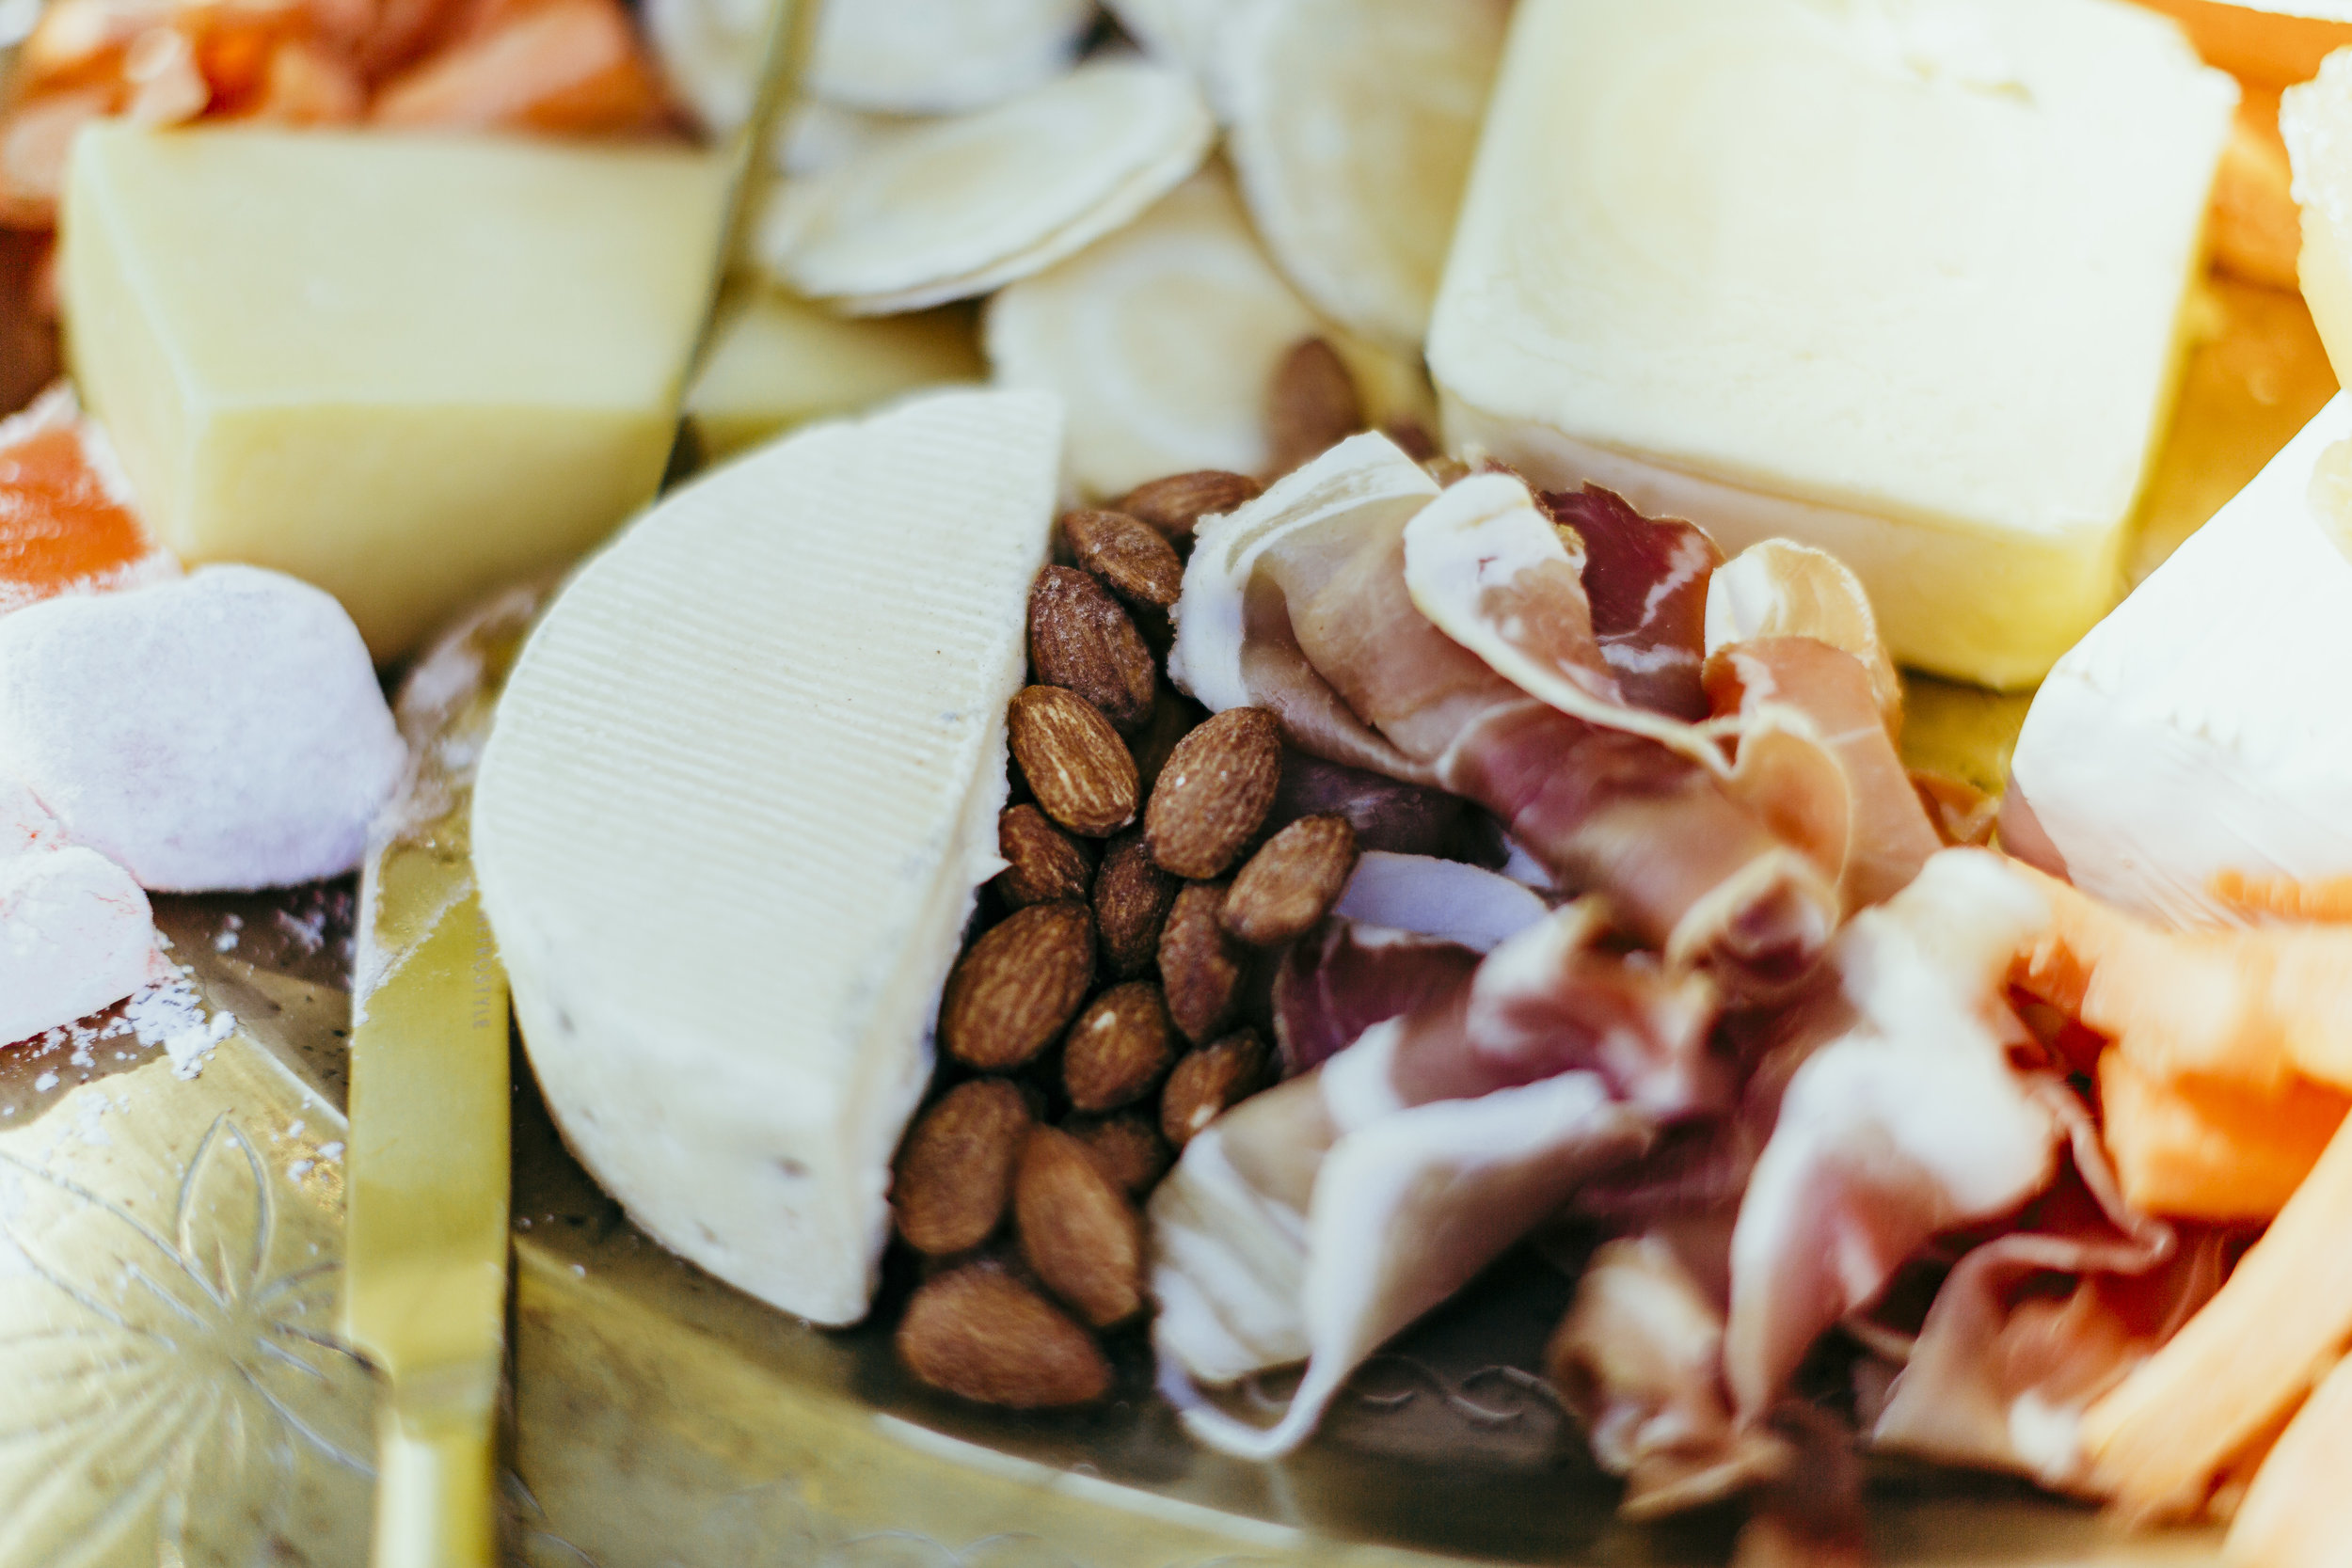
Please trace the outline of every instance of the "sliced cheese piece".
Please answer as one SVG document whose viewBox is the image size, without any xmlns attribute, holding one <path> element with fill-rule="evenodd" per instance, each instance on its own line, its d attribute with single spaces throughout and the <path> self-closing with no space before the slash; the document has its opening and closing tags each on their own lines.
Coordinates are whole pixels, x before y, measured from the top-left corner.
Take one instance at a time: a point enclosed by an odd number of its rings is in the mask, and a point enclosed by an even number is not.
<svg viewBox="0 0 2352 1568">
<path fill-rule="evenodd" d="M 1071 67 L 1095 13 L 1094 0 L 859 0 L 825 8 L 809 86 L 818 97 L 857 107 L 893 113 L 943 114 L 977 109 L 1044 84 Z"/>
<path fill-rule="evenodd" d="M 1219 37 L 1217 75 L 1231 118 L 1230 153 L 1255 225 L 1288 277 L 1325 314 L 1367 337 L 1411 355 L 1421 348 L 1502 42 L 1506 12 L 1495 0 L 1263 0 L 1239 13 Z"/>
<path fill-rule="evenodd" d="M 1190 71 L 1210 94 L 1213 103 L 1222 104 L 1216 78 L 1223 29 L 1232 22 L 1253 9 L 1258 0 L 1105 0 L 1106 8 L 1127 34 L 1153 56 Z"/>
<path fill-rule="evenodd" d="M 1043 268 L 1126 224 L 1195 170 L 1209 150 L 1215 127 L 1188 76 L 1132 56 L 1097 58 L 1058 81 L 988 110 L 909 127 L 804 180 L 785 182 L 770 201 L 751 239 L 753 259 L 793 290 L 856 313 L 892 313 L 979 294 Z"/>
<path fill-rule="evenodd" d="M 2011 762 L 2015 788 L 2079 888 L 2140 914 L 2190 925 L 2234 918 L 2210 885 L 2224 871 L 2311 880 L 2352 874 L 2352 736 L 2328 698 L 2330 673 L 2352 666 L 2352 565 L 2330 541 L 2311 503 L 2313 481 L 2330 446 L 2352 436 L 2352 398 L 2338 395 L 2252 483 L 2057 665 L 2033 701 Z"/>
<path fill-rule="evenodd" d="M 1256 474 L 1271 461 L 1264 411 L 1268 384 L 1282 356 L 1301 339 L 1321 335 L 1334 341 L 1375 421 L 1426 412 L 1428 392 L 1417 368 L 1402 357 L 1336 330 L 1317 316 L 1267 260 L 1224 171 L 1212 167 L 1170 194 L 1135 223 L 1057 266 L 1012 284 L 988 303 L 984 330 L 988 356 L 997 384 L 1055 391 L 1071 408 L 1070 477 L 1092 498 L 1114 496 L 1166 474 L 1207 468 Z"/>
<path fill-rule="evenodd" d="M 808 420 L 860 412 L 886 399 L 925 386 L 986 380 L 970 311 L 944 310 L 901 318 L 864 321 L 845 319 L 775 289 L 752 284 L 722 307 L 706 356 L 685 400 L 685 413 L 706 460 L 719 458 Z"/>
<path fill-rule="evenodd" d="M 1005 705 L 1023 679 L 1027 588 L 1044 560 L 1058 476 L 1060 413 L 1051 398 L 979 391 L 933 394 L 863 423 L 820 425 L 749 454 L 662 502 L 581 571 L 551 609 L 518 659 L 484 758 L 472 817 L 474 862 L 534 1070 L 569 1145 L 642 1227 L 664 1244 L 772 1306 L 830 1324 L 864 1315 L 886 1229 L 890 1155 L 930 1076 L 934 1009 L 979 884 L 1000 868 L 993 823 L 1006 796 Z"/>
<path fill-rule="evenodd" d="M 1095 12 L 1092 0 L 855 0 L 825 7 L 806 86 L 815 98 L 841 105 L 898 114 L 946 114 L 980 108 L 1045 83 L 1071 66 Z M 648 0 L 644 8 L 646 30 L 668 81 L 709 132 L 723 135 L 740 126 L 750 111 L 768 6 L 761 0 Z"/>
<path fill-rule="evenodd" d="M 1550 488 L 1588 480 L 1620 490 L 1645 511 L 1693 517 L 1731 553 L 1777 533 L 1831 550 L 1862 576 L 1897 658 L 1996 686 L 2029 684 L 2114 602 L 2124 529 L 2169 404 L 2208 195 L 2230 128 L 2234 84 L 2198 62 L 2171 24 L 2110 0 L 1920 0 L 1834 7 L 1791 0 L 1534 0 L 1519 7 L 1428 340 L 1451 446 L 1482 446 Z"/>
<path fill-rule="evenodd" d="M 62 221 L 61 283 L 68 355 L 87 408 L 109 431 L 150 528 L 182 559 L 266 564 L 317 584 L 342 599 L 379 660 L 403 652 L 457 609 L 498 585 L 570 561 L 652 497 L 669 453 L 686 360 L 702 317 L 724 190 L 720 160 L 682 150 L 581 148 L 491 138 L 210 129 L 156 133 L 108 122 L 78 140 Z"/>
</svg>

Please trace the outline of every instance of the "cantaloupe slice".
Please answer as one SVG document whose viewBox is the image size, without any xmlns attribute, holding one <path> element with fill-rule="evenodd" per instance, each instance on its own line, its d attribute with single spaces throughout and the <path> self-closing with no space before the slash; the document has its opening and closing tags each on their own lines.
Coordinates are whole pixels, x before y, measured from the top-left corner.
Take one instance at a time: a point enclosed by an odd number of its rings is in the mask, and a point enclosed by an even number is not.
<svg viewBox="0 0 2352 1568">
<path fill-rule="evenodd" d="M 2352 1101 L 2341 1093 L 2296 1078 L 2279 1094 L 2265 1095 L 2201 1078 L 2160 1080 L 2134 1066 L 2120 1051 L 2104 1053 L 2098 1066 L 2106 1143 L 2128 1200 L 2139 1210 L 2170 1216 L 2221 1221 L 2267 1220 L 2278 1212 L 2315 1164 Z"/>
<path fill-rule="evenodd" d="M 2352 1561 L 2352 1491 L 2344 1484 L 2352 1471 L 2352 1359 L 2340 1360 L 2287 1427 L 2259 1471 L 2238 1508 L 2225 1543 L 2224 1560 L 2232 1568 L 2340 1568 Z"/>
<path fill-rule="evenodd" d="M 2225 870 L 2212 878 L 2211 892 L 2216 900 L 2247 917 L 2318 922 L 2352 922 L 2352 877 L 2308 881 Z"/>
<path fill-rule="evenodd" d="M 2339 1130 L 2308 1178 L 2218 1292 L 2171 1340 L 2086 1412 L 2079 1430 L 2097 1481 L 2128 1517 L 2153 1518 L 2191 1515 L 2201 1509 L 2217 1476 L 2261 1439 L 2333 1367 L 2352 1337 L 2352 1130 Z"/>
<path fill-rule="evenodd" d="M 2275 1096 L 2298 1074 L 2339 1088 L 2352 1089 L 2352 930 L 2339 925 L 2270 927 L 2248 930 L 2159 930 L 2021 863 L 2010 867 L 2044 893 L 2052 913 L 2048 927 L 2016 957 L 2011 983 L 2112 1039 L 2137 1069 L 2159 1079 L 2200 1075 Z"/>
</svg>

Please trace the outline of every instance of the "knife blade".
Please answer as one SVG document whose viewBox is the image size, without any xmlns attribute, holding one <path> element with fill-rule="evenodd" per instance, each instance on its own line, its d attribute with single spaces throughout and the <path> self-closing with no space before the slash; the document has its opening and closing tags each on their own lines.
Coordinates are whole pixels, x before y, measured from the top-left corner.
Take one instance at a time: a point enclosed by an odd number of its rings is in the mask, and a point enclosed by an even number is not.
<svg viewBox="0 0 2352 1568">
<path fill-rule="evenodd" d="M 467 832 L 474 768 L 504 674 L 546 594 L 537 587 L 506 594 L 439 642 L 406 681 L 397 710 L 413 762 L 397 799 L 379 819 L 363 869 L 355 968 L 346 1184 L 344 1337 L 383 1373 L 373 1559 L 380 1568 L 488 1568 L 496 1560 L 492 1454 L 504 1336 L 510 1141 L 506 981 L 474 892 Z"/>
</svg>

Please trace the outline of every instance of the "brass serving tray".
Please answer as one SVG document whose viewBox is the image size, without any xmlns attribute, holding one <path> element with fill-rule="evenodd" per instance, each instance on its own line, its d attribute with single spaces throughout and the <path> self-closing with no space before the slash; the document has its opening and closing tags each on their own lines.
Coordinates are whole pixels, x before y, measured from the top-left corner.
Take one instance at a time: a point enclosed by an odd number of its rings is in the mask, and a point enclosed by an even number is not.
<svg viewBox="0 0 2352 1568">
<path fill-rule="evenodd" d="M 1567 1288 L 1541 1263 L 1516 1262 L 1369 1367 L 1311 1447 L 1278 1466 L 1241 1464 L 1192 1445 L 1148 1389 L 1139 1348 L 1125 1351 L 1126 1400 L 1081 1416 L 1011 1418 L 957 1404 L 913 1385 L 895 1364 L 884 1330 L 817 1331 L 732 1291 L 647 1242 L 569 1161 L 516 1057 L 514 1209 L 516 1256 L 504 1497 L 509 1560 L 542 1568 L 1203 1568 L 1213 1564 L 1721 1564 L 1736 1524 L 1727 1513 L 1638 1528 L 1613 1518 L 1614 1493 L 1530 1369 Z M 338 1338 L 350 885 L 256 897 L 157 898 L 157 919 L 208 1002 L 238 1021 L 200 1061 L 123 1033 L 75 1048 L 0 1050 L 0 1568 L 355 1568 L 367 1555 L 376 1386 Z M 2225 284 L 2214 294 L 2217 332 L 2191 362 L 2175 435 L 2155 475 L 2137 577 L 2293 434 L 2334 388 L 2298 300 Z M 1872 1470 L 1875 1544 L 1888 1565 L 2183 1564 L 2215 1560 L 2210 1531 L 2123 1538 L 2092 1513 L 2001 1478 L 1883 1464 Z M 1913 761 L 1997 787 L 2025 700 L 1917 681 L 1905 742 Z"/>
</svg>

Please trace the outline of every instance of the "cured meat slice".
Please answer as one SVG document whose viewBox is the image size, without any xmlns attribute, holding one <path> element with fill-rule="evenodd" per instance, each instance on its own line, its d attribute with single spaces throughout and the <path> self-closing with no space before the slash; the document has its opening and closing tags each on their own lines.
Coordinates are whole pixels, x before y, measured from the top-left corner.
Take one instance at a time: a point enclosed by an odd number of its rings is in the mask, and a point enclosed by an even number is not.
<svg viewBox="0 0 2352 1568">
<path fill-rule="evenodd" d="M 1708 730 L 1625 703 L 1597 640 L 1574 556 L 1520 484 L 1504 475 L 1473 476 L 1442 493 L 1394 444 L 1375 434 L 1344 441 L 1235 513 L 1202 525 L 1180 605 L 1171 673 L 1212 708 L 1254 704 L 1276 711 L 1293 746 L 1328 759 L 1455 791 L 1495 812 L 1515 840 L 1568 884 L 1608 894 L 1622 924 L 1677 965 L 1706 959 L 1744 989 L 1776 989 L 1811 968 L 1836 925 L 1836 893 L 1816 865 L 1724 789 L 1730 764 Z"/>
<path fill-rule="evenodd" d="M 1581 578 L 1600 652 L 1627 702 L 1691 721 L 1706 718 L 1710 710 L 1701 681 L 1711 578 L 1724 562 L 1721 552 L 1704 531 L 1687 521 L 1646 518 L 1617 494 L 1589 483 L 1578 492 L 1544 492 L 1536 498 L 1555 522 L 1577 532 L 1585 554 Z"/>
<path fill-rule="evenodd" d="M 1942 843 L 1883 722 L 1867 667 L 1856 656 L 1810 636 L 1767 636 L 1729 645 L 1708 660 L 1706 687 L 1718 714 L 1745 720 L 1734 788 L 1791 841 L 1810 846 L 1824 875 L 1836 877 L 1846 912 L 1883 901 L 1908 884 Z"/>
<path fill-rule="evenodd" d="M 1589 1174 L 1638 1152 L 1648 1135 L 1641 1117 L 1613 1101 L 1597 1074 L 1570 1073 L 1467 1100 L 1445 1100 L 1378 1117 L 1330 1142 L 1304 1200 L 1243 1181 L 1242 1148 L 1216 1137 L 1223 1123 L 1196 1137 L 1152 1201 L 1162 1388 L 1183 1408 L 1186 1428 L 1210 1446 L 1248 1458 L 1275 1459 L 1304 1442 L 1349 1375 L 1388 1338 L 1454 1292 L 1562 1204 Z M 1283 1361 L 1306 1357 L 1307 1373 L 1279 1421 L 1256 1428 L 1200 1400 L 1185 1374 L 1221 1364 L 1236 1377 L 1255 1369 L 1233 1352 L 1256 1348 Z M 1301 1117 L 1310 1079 L 1247 1102 L 1236 1117 L 1283 1093 L 1302 1092 L 1280 1109 Z M 1253 1277 L 1252 1259 L 1275 1259 L 1271 1277 Z"/>
<path fill-rule="evenodd" d="M 1819 1333 L 1875 1298 L 1898 1266 L 1934 1234 L 2012 1212 L 2049 1185 L 2063 1128 L 2047 1094 L 2010 1064 L 2010 1050 L 2031 1040 L 2004 998 L 2009 955 L 2049 918 L 2046 903 L 1985 852 L 1947 849 L 1930 861 L 1915 882 L 1883 905 L 1856 916 L 1832 956 L 1855 1020 L 1851 1027 L 1804 1057 L 1782 1093 L 1776 1120 L 1743 1196 L 1733 1236 L 1724 1374 L 1742 1418 L 1769 1411 Z"/>
</svg>

